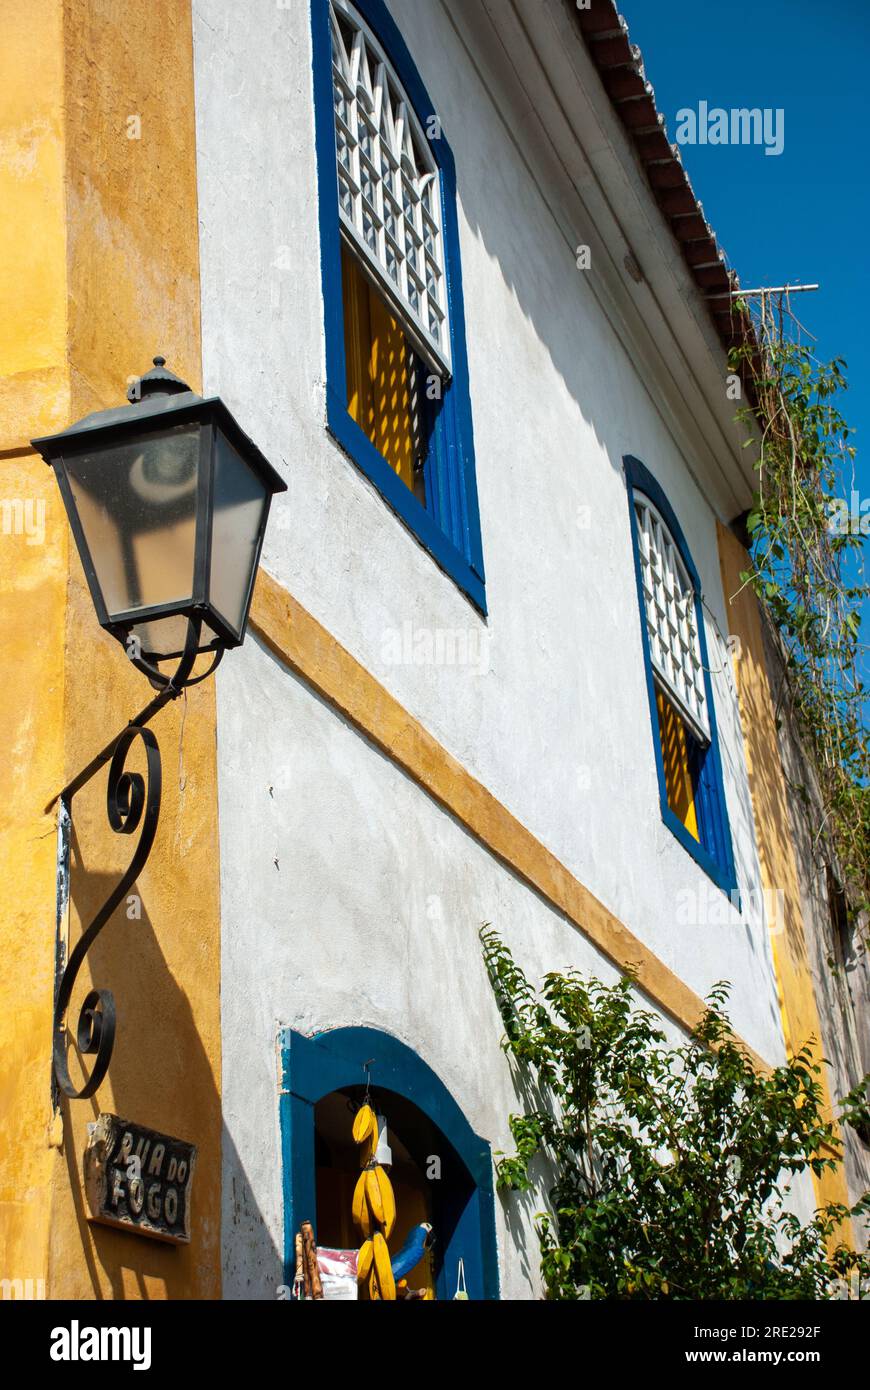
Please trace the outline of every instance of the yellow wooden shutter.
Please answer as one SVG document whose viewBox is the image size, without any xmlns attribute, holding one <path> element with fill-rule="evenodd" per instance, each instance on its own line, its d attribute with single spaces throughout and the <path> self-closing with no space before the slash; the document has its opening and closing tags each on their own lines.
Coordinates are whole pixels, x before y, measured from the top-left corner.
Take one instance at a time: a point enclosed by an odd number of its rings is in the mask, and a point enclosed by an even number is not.
<svg viewBox="0 0 870 1390">
<path fill-rule="evenodd" d="M 348 412 L 371 440 L 373 435 L 373 406 L 370 367 L 372 350 L 369 311 L 368 284 L 347 249 L 342 244 L 342 275 L 347 397 Z"/>
<path fill-rule="evenodd" d="M 693 837 L 700 841 L 694 802 L 694 790 L 689 762 L 687 740 L 682 719 L 660 690 L 656 692 L 659 732 L 666 784 L 668 804 Z"/>
<path fill-rule="evenodd" d="M 412 384 L 413 357 L 402 330 L 382 298 L 363 274 L 352 254 L 342 246 L 342 263 L 347 397 L 348 411 L 393 470 L 413 492 L 415 439 Z"/>
</svg>

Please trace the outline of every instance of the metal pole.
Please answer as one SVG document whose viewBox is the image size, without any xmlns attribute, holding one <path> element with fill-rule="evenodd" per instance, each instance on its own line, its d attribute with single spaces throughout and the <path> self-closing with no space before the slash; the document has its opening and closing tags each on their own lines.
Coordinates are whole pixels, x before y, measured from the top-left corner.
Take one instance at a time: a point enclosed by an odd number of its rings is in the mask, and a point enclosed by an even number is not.
<svg viewBox="0 0 870 1390">
<path fill-rule="evenodd" d="M 785 293 L 785 294 L 814 291 L 820 288 L 819 284 L 809 284 L 807 285 L 788 285 L 776 287 L 765 287 L 733 290 L 708 294 L 704 297 L 709 299 L 738 298 L 750 295 Z"/>
</svg>

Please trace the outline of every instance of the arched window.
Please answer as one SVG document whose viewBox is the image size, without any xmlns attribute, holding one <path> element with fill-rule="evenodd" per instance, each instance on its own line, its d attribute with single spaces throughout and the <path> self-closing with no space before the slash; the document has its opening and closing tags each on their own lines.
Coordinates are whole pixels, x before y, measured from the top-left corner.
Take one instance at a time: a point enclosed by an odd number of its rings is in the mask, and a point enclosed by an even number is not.
<svg viewBox="0 0 870 1390">
<path fill-rule="evenodd" d="M 311 0 L 323 292 L 326 311 L 327 409 L 329 430 L 447 573 L 485 611 L 484 580 L 475 477 L 457 219 L 455 167 L 447 140 L 408 50 L 382 0 Z"/>
<path fill-rule="evenodd" d="M 397 1224 L 389 1246 L 395 1257 L 412 1226 L 428 1220 L 436 1237 L 431 1251 L 407 1278 L 411 1287 L 429 1287 L 438 1300 L 454 1297 L 461 1260 L 470 1299 L 498 1299 L 498 1285 L 492 1159 L 488 1143 L 476 1135 L 450 1093 L 429 1066 L 411 1049 L 392 1036 L 373 1029 L 352 1026 L 308 1037 L 288 1029 L 282 1039 L 283 1078 L 280 1115 L 284 1157 L 285 1284 L 292 1285 L 295 1235 L 302 1221 L 314 1221 L 316 1240 L 321 1247 L 356 1248 L 361 1241 L 351 1219 L 352 1194 L 359 1175 L 359 1149 L 348 1140 L 355 1108 L 363 1098 L 366 1075 L 370 1077 L 375 1108 L 386 1116 L 392 1159 L 390 1176 L 396 1198 Z"/>
<path fill-rule="evenodd" d="M 701 603 L 700 582 L 677 520 L 658 484 L 642 463 L 629 456 L 624 461 L 628 491 L 638 594 L 642 617 L 643 644 L 663 819 L 716 883 L 729 894 L 736 888 L 732 847 L 727 817 Z"/>
</svg>

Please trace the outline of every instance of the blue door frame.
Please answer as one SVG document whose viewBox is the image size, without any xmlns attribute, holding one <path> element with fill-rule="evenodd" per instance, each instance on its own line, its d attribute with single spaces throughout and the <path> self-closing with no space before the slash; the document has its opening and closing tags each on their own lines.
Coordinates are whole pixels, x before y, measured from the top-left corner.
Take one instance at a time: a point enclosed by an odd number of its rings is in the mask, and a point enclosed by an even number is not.
<svg viewBox="0 0 870 1390">
<path fill-rule="evenodd" d="M 281 1068 L 280 1118 L 283 1164 L 284 1221 L 284 1282 L 290 1285 L 295 1271 L 294 1240 L 301 1221 L 316 1219 L 315 1134 L 315 1105 L 331 1092 L 360 1086 L 365 1080 L 363 1064 L 373 1058 L 372 1082 L 378 1092 L 392 1092 L 414 1103 L 435 1125 L 463 1164 L 469 1179 L 469 1194 L 445 1247 L 441 1247 L 443 1262 L 437 1289 L 439 1299 L 452 1298 L 459 1257 L 463 1258 L 469 1298 L 498 1300 L 499 1293 L 492 1158 L 489 1143 L 476 1135 L 447 1088 L 417 1053 L 389 1034 L 365 1027 L 347 1027 L 309 1037 L 289 1029 L 281 1034 Z"/>
</svg>

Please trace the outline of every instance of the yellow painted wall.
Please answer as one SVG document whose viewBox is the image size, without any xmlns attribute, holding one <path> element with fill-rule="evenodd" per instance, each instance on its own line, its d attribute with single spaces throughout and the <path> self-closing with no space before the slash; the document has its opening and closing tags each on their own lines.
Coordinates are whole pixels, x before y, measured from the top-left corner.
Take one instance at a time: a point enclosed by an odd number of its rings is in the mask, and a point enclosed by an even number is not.
<svg viewBox="0 0 870 1390">
<path fill-rule="evenodd" d="M 764 892 L 782 895 L 778 926 L 771 938 L 786 1045 L 790 1055 L 810 1040 L 814 1040 L 816 1061 L 821 1057 L 821 1030 L 805 939 L 794 845 L 790 828 L 786 787 L 781 764 L 773 704 L 764 654 L 760 614 L 755 594 L 741 583 L 740 572 L 750 568 L 749 556 L 731 532 L 717 523 L 719 554 L 724 592 L 729 605 L 729 631 L 740 638 L 739 656 L 735 660 L 735 673 Z M 818 1203 L 849 1201 L 842 1167 L 815 1179 Z M 821 1079 L 829 1115 L 830 1099 L 823 1067 Z M 843 1236 L 851 1239 L 851 1232 L 843 1230 Z"/>
<path fill-rule="evenodd" d="M 27 446 L 32 431 L 49 432 L 66 422 L 69 403 L 66 345 L 67 301 L 66 296 L 63 89 L 63 0 L 0 0 L 0 298 L 0 455 Z M 5 482 L 2 496 L 11 495 Z"/>
<path fill-rule="evenodd" d="M 2 1182 L 5 1276 L 46 1278 L 48 1297 L 218 1297 L 220 1293 L 220 944 L 214 685 L 208 681 L 159 714 L 154 724 L 163 756 L 163 807 L 154 851 L 137 887 L 142 919 L 129 921 L 122 910 L 104 929 L 80 975 L 70 1012 L 72 1029 L 90 982 L 114 991 L 120 1021 L 109 1075 L 92 1100 L 66 1102 L 53 1120 L 49 1088 L 55 904 L 55 819 L 42 813 L 46 802 L 154 694 L 114 641 L 100 631 L 49 469 L 30 453 L 17 453 L 15 486 L 43 489 L 49 505 L 45 544 L 23 558 L 2 538 L 3 616 L 11 634 L 2 651 L 15 657 L 15 680 L 4 682 L 0 718 L 15 756 L 4 764 L 13 785 L 2 806 L 15 835 L 4 843 L 4 901 L 15 885 L 14 915 L 4 925 L 3 1030 L 3 1126 L 11 1115 L 15 1136 Z M 196 388 L 200 385 L 198 242 L 191 30 L 187 0 L 0 0 L 7 63 L 15 90 L 0 79 L 0 139 L 21 143 L 21 159 L 5 165 L 20 207 L 17 247 L 4 248 L 4 278 L 15 253 L 27 271 L 0 280 L 0 290 L 14 306 L 15 332 L 2 343 L 0 405 L 7 449 L 100 407 L 122 403 L 127 377 L 144 371 L 157 351 Z M 179 1249 L 88 1223 L 80 1179 L 86 1126 L 102 1108 L 197 1143 L 192 1244 Z M 135 841 L 112 833 L 105 818 L 105 772 L 75 798 L 71 938 L 89 921 L 129 861 Z M 6 1035 L 14 1024 L 17 1042 L 7 1067 Z"/>
<path fill-rule="evenodd" d="M 54 961 L 55 840 L 53 819 L 42 811 L 63 769 L 63 639 L 68 545 L 57 489 L 46 466 L 25 445 L 31 434 L 62 426 L 69 410 L 66 340 L 62 4 L 0 0 L 0 415 L 0 500 L 30 509 L 31 536 L 14 528 L 12 514 L 0 538 L 0 911 L 0 1205 L 0 1278 L 46 1280 L 49 1219 L 48 1190 L 55 1158 L 49 1146 L 50 1035 Z M 44 538 L 39 542 L 39 508 L 43 508 Z"/>
</svg>

